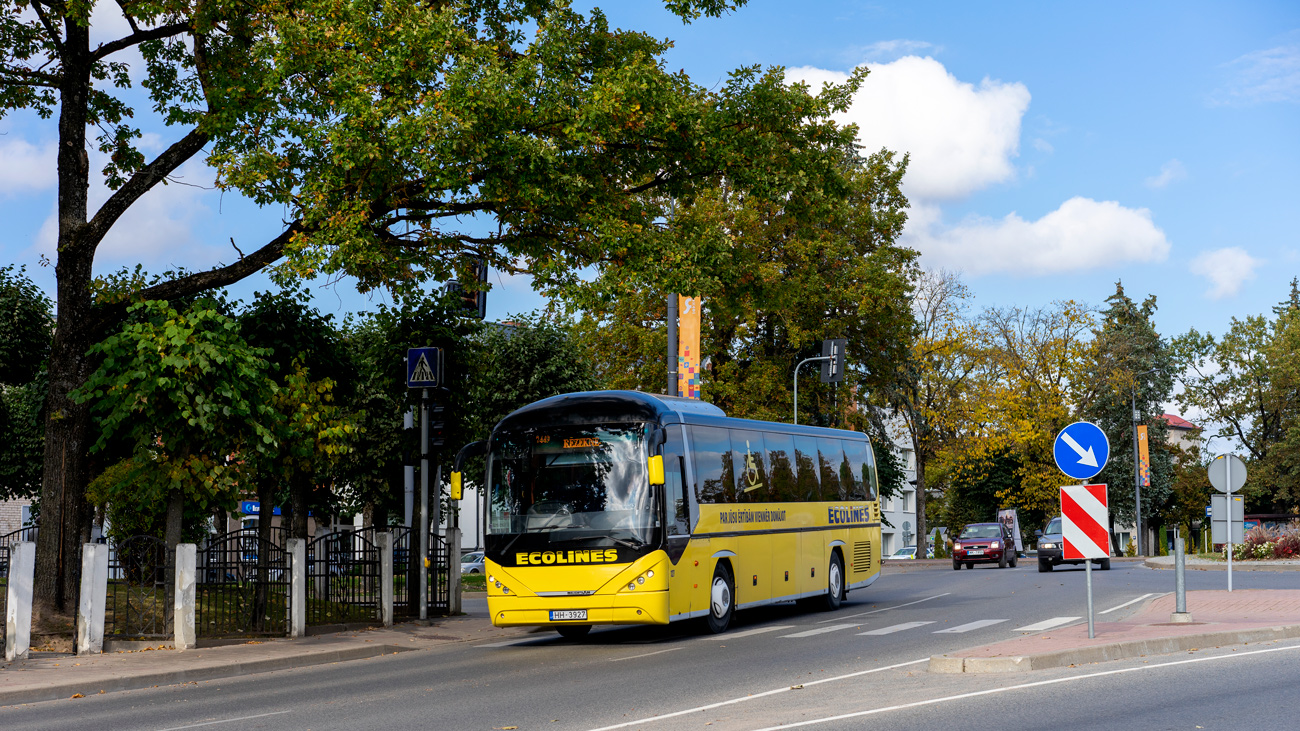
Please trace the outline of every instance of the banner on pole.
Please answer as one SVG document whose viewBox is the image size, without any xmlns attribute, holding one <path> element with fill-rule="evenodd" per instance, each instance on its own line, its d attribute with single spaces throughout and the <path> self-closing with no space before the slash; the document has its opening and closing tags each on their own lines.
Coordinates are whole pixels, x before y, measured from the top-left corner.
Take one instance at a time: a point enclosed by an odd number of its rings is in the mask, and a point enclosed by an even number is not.
<svg viewBox="0 0 1300 731">
<path fill-rule="evenodd" d="M 1150 459 L 1148 445 L 1148 427 L 1145 425 L 1138 425 L 1137 430 L 1139 457 L 1139 480 L 1142 487 L 1150 487 L 1151 481 Z"/>
<path fill-rule="evenodd" d="M 1010 509 L 1002 509 L 998 511 L 998 521 L 1004 524 L 1008 529 L 1014 540 L 1016 551 L 1024 551 L 1018 519 L 1018 514 L 1015 508 Z"/>
<path fill-rule="evenodd" d="M 1062 533 L 1064 541 L 1063 559 L 1096 559 L 1110 557 L 1109 545 L 1107 485 L 1103 484 L 1061 486 L 1060 491 L 1062 520 Z"/>
<path fill-rule="evenodd" d="M 682 396 L 695 399 L 700 399 L 701 366 L 700 349 L 701 307 L 702 301 L 700 297 L 689 297 L 678 295 L 678 376 L 679 384 L 678 393 Z"/>
</svg>

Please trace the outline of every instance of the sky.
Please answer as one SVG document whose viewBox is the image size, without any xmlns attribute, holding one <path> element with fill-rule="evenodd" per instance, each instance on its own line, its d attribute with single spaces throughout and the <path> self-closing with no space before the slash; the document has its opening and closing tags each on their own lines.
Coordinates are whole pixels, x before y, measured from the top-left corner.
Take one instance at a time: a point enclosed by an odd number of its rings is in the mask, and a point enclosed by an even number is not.
<svg viewBox="0 0 1300 731">
<path fill-rule="evenodd" d="M 1156 327 L 1167 337 L 1195 329 L 1221 335 L 1234 317 L 1271 313 L 1300 266 L 1300 2 L 1041 3 L 793 2 L 757 0 L 729 15 L 685 25 L 653 1 L 602 3 L 612 25 L 674 40 L 664 65 L 685 71 L 700 85 L 715 87 L 740 65 L 785 66 L 790 77 L 818 86 L 866 65 L 871 72 L 842 121 L 858 123 L 863 146 L 907 152 L 912 158 L 903 188 L 912 205 L 902 243 L 920 250 L 922 267 L 960 272 L 978 308 L 998 306 L 1040 307 L 1066 298 L 1101 306 L 1120 280 L 1133 299 L 1157 296 Z M 151 273 L 178 266 L 201 270 L 236 258 L 231 239 L 247 252 L 280 231 L 282 214 L 212 189 L 211 171 L 195 160 L 181 170 L 180 182 L 152 191 L 119 223 L 100 251 L 97 274 L 140 262 Z M 0 119 L 0 263 L 20 263 L 52 295 L 53 273 L 55 217 L 54 126 L 29 113 Z M 498 319 L 544 305 L 524 277 L 494 277 L 487 316 Z M 319 292 L 316 306 L 339 314 L 368 307 L 376 299 L 359 296 L 344 283 Z M 161 151 L 178 133 L 146 124 L 145 153 Z M 113 3 L 95 6 L 100 38 L 114 33 Z M 270 286 L 256 277 L 232 289 L 237 297 Z M 106 190 L 92 182 L 92 205 L 104 201 Z"/>
</svg>

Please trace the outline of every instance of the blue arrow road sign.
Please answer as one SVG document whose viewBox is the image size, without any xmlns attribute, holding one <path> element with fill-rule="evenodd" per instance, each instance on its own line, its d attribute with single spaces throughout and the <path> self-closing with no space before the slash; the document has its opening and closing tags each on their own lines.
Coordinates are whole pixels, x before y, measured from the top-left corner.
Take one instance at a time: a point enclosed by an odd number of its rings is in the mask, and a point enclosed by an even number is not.
<svg viewBox="0 0 1300 731">
<path fill-rule="evenodd" d="M 1075 479 L 1086 480 L 1097 474 L 1104 467 L 1109 456 L 1109 444 L 1106 435 L 1099 427 L 1089 422 L 1076 422 L 1061 430 L 1056 439 L 1054 446 L 1054 458 L 1059 469 L 1068 476 Z"/>
</svg>

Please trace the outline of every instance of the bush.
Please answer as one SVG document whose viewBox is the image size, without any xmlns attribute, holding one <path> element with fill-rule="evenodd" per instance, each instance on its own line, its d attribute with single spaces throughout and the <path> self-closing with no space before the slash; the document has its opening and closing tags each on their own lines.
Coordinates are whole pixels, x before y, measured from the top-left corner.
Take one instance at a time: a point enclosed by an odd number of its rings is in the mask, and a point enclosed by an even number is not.
<svg viewBox="0 0 1300 731">
<path fill-rule="evenodd" d="M 1289 525 L 1277 539 L 1273 545 L 1273 558 L 1282 559 L 1294 558 L 1300 555 L 1300 530 L 1295 530 Z"/>
</svg>

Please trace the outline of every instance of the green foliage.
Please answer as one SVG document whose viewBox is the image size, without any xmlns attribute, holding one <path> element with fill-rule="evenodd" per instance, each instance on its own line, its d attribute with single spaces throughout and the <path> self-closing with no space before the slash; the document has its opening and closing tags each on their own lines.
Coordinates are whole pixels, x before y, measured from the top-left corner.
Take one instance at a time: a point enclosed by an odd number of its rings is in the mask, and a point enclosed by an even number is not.
<svg viewBox="0 0 1300 731">
<path fill-rule="evenodd" d="M 144 535 L 165 539 L 166 507 L 157 503 L 155 491 L 130 459 L 113 464 L 103 471 L 90 483 L 87 492 L 89 502 L 103 510 L 109 537 L 118 543 L 133 536 Z M 196 504 L 191 504 L 184 511 L 182 540 L 198 543 L 207 531 L 207 519 L 210 514 L 204 511 Z"/>
<path fill-rule="evenodd" d="M 164 302 L 148 301 L 131 307 L 132 322 L 90 350 L 103 361 L 73 398 L 90 405 L 99 418 L 100 433 L 91 451 L 103 451 L 115 437 L 124 439 L 131 447 L 130 465 L 116 472 L 117 480 L 99 493 L 109 501 L 134 498 L 142 505 L 164 505 L 173 494 L 182 493 L 186 504 L 204 510 L 233 505 L 241 482 L 241 462 L 277 450 L 271 407 L 274 384 L 268 379 L 265 352 L 249 347 L 239 336 L 237 322 L 201 306 L 180 313 Z"/>
<path fill-rule="evenodd" d="M 1019 483 L 1018 471 L 1020 467 L 1019 458 L 1013 452 L 1005 451 L 996 454 L 972 456 L 956 462 L 952 469 L 944 507 L 944 526 L 955 536 L 965 524 L 979 522 L 990 522 L 996 520 L 998 510 L 1002 505 L 998 494 L 1004 494 Z"/>
<path fill-rule="evenodd" d="M 26 274 L 25 268 L 10 266 L 0 267 L 0 384 L 19 385 L 33 381 L 49 358 L 53 334 L 53 304 Z"/>
</svg>

